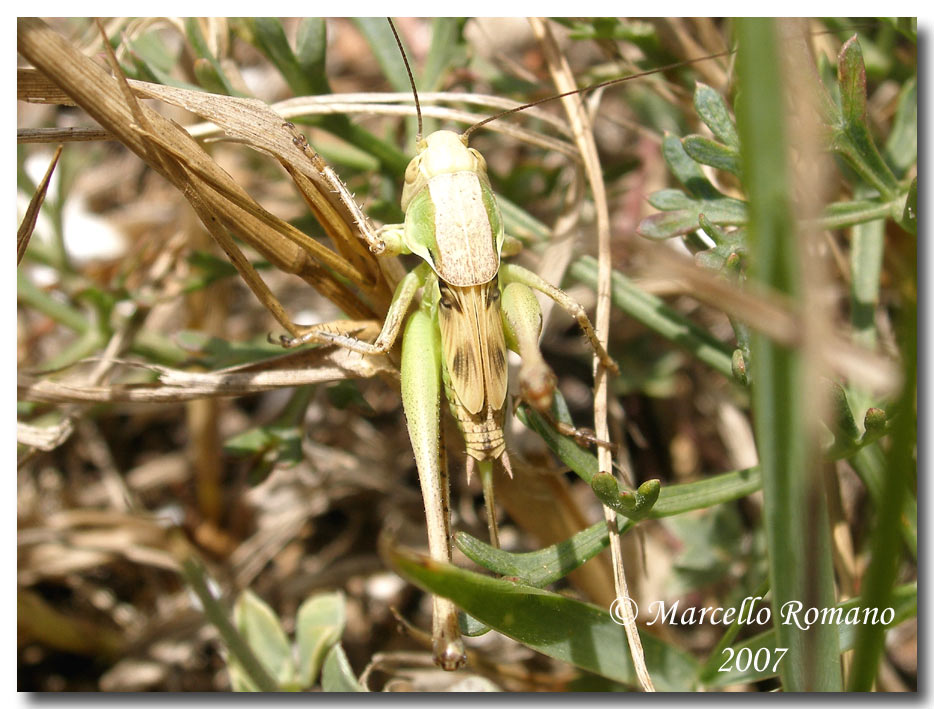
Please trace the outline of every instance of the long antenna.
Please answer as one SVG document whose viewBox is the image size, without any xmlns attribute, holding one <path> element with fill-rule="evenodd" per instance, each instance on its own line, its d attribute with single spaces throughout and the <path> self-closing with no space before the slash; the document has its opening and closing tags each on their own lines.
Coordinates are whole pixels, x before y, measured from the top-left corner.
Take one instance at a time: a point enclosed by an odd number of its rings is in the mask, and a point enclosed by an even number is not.
<svg viewBox="0 0 934 709">
<path fill-rule="evenodd" d="M 400 38 L 392 21 L 392 19 L 387 17 L 391 29 L 402 57 L 408 76 L 413 93 L 417 116 L 418 125 L 417 130 L 416 143 L 421 142 L 423 128 L 421 111 L 415 81 Z"/>
<path fill-rule="evenodd" d="M 608 80 L 582 88 L 550 96 L 501 112 L 480 121 L 467 128 L 462 135 L 463 140 L 468 140 L 471 134 L 483 126 L 491 122 L 524 110 L 528 108 L 536 106 L 568 96 L 583 93 L 676 68 L 733 54 L 736 50 L 727 50 L 722 52 L 675 63 L 622 77 Z"/>
</svg>

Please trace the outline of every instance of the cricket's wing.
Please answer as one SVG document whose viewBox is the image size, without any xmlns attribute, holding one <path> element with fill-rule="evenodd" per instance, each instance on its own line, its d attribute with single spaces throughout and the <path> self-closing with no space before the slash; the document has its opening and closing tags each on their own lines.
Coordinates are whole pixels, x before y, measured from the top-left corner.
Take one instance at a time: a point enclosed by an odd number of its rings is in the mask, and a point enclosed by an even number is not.
<svg viewBox="0 0 934 709">
<path fill-rule="evenodd" d="M 485 403 L 496 411 L 504 405 L 507 387 L 506 346 L 501 318 L 500 294 L 496 278 L 488 283 L 477 286 L 458 287 L 440 283 L 441 299 L 438 309 L 443 355 L 453 388 L 461 404 L 472 414 L 479 414 Z"/>
</svg>

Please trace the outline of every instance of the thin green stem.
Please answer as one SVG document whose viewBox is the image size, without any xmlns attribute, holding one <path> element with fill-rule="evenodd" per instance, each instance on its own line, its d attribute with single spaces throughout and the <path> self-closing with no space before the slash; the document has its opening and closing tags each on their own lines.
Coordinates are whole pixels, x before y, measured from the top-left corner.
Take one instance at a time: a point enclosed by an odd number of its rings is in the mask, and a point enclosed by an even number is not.
<svg viewBox="0 0 934 709">
<path fill-rule="evenodd" d="M 17 270 L 17 294 L 18 300 L 71 329 L 82 334 L 91 329 L 91 324 L 85 314 L 58 300 L 34 284 L 22 271 Z"/>
<path fill-rule="evenodd" d="M 209 588 L 204 567 L 190 555 L 182 563 L 182 574 L 200 601 L 207 619 L 218 631 L 228 649 L 257 687 L 264 692 L 281 692 L 279 685 L 262 664 L 231 621 L 227 611 L 214 596 Z"/>
<path fill-rule="evenodd" d="M 900 520 L 910 481 L 915 468 L 914 453 L 916 437 L 917 325 L 917 309 L 913 299 L 915 289 L 911 288 L 901 319 L 901 350 L 905 355 L 905 375 L 902 391 L 896 403 L 890 445 L 886 455 L 886 471 L 880 503 L 876 508 L 877 516 L 871 544 L 871 561 L 862 578 L 862 593 L 866 607 L 883 609 L 889 605 L 899 561 L 901 546 L 898 540 Z M 859 628 L 849 685 L 850 691 L 869 691 L 875 679 L 884 642 L 884 627 L 872 624 L 865 624 Z"/>
</svg>

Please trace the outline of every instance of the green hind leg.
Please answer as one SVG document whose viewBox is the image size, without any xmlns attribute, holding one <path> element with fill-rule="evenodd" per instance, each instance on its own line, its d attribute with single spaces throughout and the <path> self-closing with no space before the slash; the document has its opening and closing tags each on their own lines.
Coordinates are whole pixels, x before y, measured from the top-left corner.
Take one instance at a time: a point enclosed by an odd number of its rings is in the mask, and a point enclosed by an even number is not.
<svg viewBox="0 0 934 709">
<path fill-rule="evenodd" d="M 443 464 L 440 443 L 441 348 L 439 336 L 431 318 L 423 307 L 410 316 L 403 335 L 401 369 L 402 395 L 407 424 L 418 471 L 427 521 L 429 550 L 432 558 L 447 563 L 451 562 L 450 517 L 447 472 Z M 466 656 L 460 635 L 456 607 L 449 599 L 433 596 L 433 649 L 435 662 L 446 670 L 456 670 L 466 662 Z"/>
</svg>

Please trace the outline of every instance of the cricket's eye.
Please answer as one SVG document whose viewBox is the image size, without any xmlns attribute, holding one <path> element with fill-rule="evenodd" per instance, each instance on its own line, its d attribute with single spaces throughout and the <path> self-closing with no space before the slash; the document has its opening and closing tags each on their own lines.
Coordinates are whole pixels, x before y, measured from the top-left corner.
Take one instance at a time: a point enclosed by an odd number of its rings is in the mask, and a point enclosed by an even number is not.
<svg viewBox="0 0 934 709">
<path fill-rule="evenodd" d="M 472 148 L 468 148 L 469 152 L 473 155 L 477 162 L 479 170 L 487 171 L 487 165 L 485 159 L 480 152 Z"/>
<path fill-rule="evenodd" d="M 487 299 L 489 303 L 494 303 L 498 301 L 500 297 L 500 292 L 496 280 L 492 281 L 487 295 Z"/>
<path fill-rule="evenodd" d="M 405 174 L 405 181 L 407 184 L 411 184 L 415 182 L 418 176 L 420 161 L 421 158 L 417 157 L 412 159 L 408 165 Z"/>
<path fill-rule="evenodd" d="M 452 302 L 450 292 L 447 288 L 439 286 L 440 297 L 439 304 L 444 308 L 449 310 L 452 306 Z"/>
</svg>

